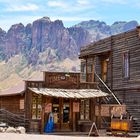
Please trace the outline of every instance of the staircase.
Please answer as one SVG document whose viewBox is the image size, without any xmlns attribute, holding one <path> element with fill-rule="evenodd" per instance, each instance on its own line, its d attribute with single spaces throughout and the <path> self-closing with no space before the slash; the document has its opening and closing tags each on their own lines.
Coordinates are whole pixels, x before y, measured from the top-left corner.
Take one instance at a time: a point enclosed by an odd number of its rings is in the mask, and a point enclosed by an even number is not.
<svg viewBox="0 0 140 140">
<path fill-rule="evenodd" d="M 128 92 L 125 101 L 123 101 L 123 96 L 119 94 L 117 96 L 120 100 L 120 101 L 125 103 L 127 108 L 127 112 L 133 117 L 133 127 L 132 132 L 135 133 L 140 133 L 140 105 L 139 101 L 138 102 L 134 102 L 132 99 L 132 94 L 128 94 Z M 138 94 L 134 94 L 133 97 L 134 98 L 135 97 L 138 101 L 139 99 L 140 101 L 140 94 L 136 93 Z"/>
<path fill-rule="evenodd" d="M 110 95 L 112 96 L 103 98 L 103 103 L 110 104 L 122 104 L 122 103 L 126 105 L 127 112 L 128 112 L 131 117 L 132 115 L 133 120 L 133 124 L 132 131 L 130 132 L 135 133 L 140 133 L 140 105 L 139 98 L 140 100 L 140 95 L 138 92 L 135 96 L 134 94 L 133 97 L 135 97 L 137 101 L 138 102 L 132 102 L 132 98 L 132 94 L 129 94 L 127 93 L 125 101 L 123 99 L 123 95 L 119 94 L 117 94 L 115 95 L 102 80 L 97 74 L 96 72 L 95 74 L 97 78 L 98 78 L 100 82 L 98 86 L 100 87 L 98 88 L 105 92 L 110 93 Z M 110 126 L 109 120 L 107 120 L 103 118 L 102 119 L 105 124 L 105 126 L 109 126 L 108 127 Z"/>
<path fill-rule="evenodd" d="M 4 123 L 7 125 L 5 126 L 10 126 L 15 127 L 22 126 L 26 128 L 27 131 L 28 129 L 29 122 L 27 119 L 26 120 L 24 115 L 20 115 L 14 114 L 4 109 L 0 109 L 0 123 Z"/>
</svg>

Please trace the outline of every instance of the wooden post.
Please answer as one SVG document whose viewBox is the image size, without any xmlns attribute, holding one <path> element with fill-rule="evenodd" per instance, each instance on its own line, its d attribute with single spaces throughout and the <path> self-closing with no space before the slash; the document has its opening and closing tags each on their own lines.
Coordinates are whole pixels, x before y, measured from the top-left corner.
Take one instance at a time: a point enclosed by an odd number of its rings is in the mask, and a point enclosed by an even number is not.
<svg viewBox="0 0 140 140">
<path fill-rule="evenodd" d="M 45 110 L 45 102 L 44 104 L 45 99 L 43 97 L 45 96 L 42 96 L 42 107 L 41 120 L 41 134 L 43 134 L 44 130 L 44 124 L 45 126 L 44 122 L 45 124 L 44 120 Z"/>
<path fill-rule="evenodd" d="M 94 58 L 93 58 L 92 71 L 92 81 L 90 82 L 94 82 L 94 64 L 95 66 L 94 62 Z"/>
<path fill-rule="evenodd" d="M 74 100 L 73 99 L 72 106 L 72 110 L 73 118 L 72 116 L 73 120 L 72 122 L 73 126 L 72 124 L 73 128 L 73 132 L 77 131 L 76 130 L 76 124 L 75 126 L 76 121 L 76 114 L 77 113 L 73 112 L 73 104 Z"/>
<path fill-rule="evenodd" d="M 77 113 L 73 112 L 73 131 L 75 132 L 76 131 L 76 127 L 75 123 L 76 119 L 76 114 Z"/>
<path fill-rule="evenodd" d="M 88 69 L 87 58 L 86 59 L 86 82 L 88 82 Z"/>
<path fill-rule="evenodd" d="M 99 110 L 98 123 L 98 128 L 101 128 L 101 99 L 99 97 Z"/>
</svg>

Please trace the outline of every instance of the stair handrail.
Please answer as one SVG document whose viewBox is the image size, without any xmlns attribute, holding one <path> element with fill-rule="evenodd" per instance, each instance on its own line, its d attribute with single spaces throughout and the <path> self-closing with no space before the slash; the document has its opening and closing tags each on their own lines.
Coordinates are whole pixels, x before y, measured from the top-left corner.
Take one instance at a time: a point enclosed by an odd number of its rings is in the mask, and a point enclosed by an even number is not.
<svg viewBox="0 0 140 140">
<path fill-rule="evenodd" d="M 106 84 L 99 76 L 96 72 L 96 70 L 94 70 L 94 73 L 96 76 L 106 88 L 112 95 L 119 105 L 121 105 L 120 101 L 118 99 L 115 95 Z"/>
</svg>

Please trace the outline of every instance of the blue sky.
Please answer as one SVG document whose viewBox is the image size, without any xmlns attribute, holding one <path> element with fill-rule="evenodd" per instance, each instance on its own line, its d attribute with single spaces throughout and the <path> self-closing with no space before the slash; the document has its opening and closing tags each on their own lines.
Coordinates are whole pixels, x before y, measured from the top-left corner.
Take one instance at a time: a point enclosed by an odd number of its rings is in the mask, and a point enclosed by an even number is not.
<svg viewBox="0 0 140 140">
<path fill-rule="evenodd" d="M 67 27 L 68 27 L 85 20 L 92 20 L 90 19 L 104 21 L 109 25 L 116 21 L 124 21 L 137 20 L 140 24 L 140 0 L 0 0 L 0 27 L 5 30 L 9 29 L 11 25 L 18 23 L 23 23 L 25 26 L 27 23 L 31 23 L 35 20 L 44 16 L 48 16 L 53 21 L 57 19 L 58 19 L 62 20 L 66 28 Z"/>
</svg>

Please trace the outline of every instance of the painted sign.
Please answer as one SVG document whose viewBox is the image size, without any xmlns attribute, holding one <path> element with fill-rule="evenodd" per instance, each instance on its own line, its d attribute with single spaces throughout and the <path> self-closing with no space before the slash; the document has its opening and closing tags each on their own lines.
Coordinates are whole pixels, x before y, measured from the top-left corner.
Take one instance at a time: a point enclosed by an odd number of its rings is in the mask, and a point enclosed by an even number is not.
<svg viewBox="0 0 140 140">
<path fill-rule="evenodd" d="M 116 117 L 120 117 L 121 115 L 126 113 L 126 105 L 122 105 L 112 104 L 103 104 L 101 105 L 95 106 L 95 115 L 97 116 L 101 116 L 108 117 L 112 116 L 112 115 Z"/>
<path fill-rule="evenodd" d="M 73 112 L 79 112 L 79 102 L 73 102 Z"/>
</svg>

